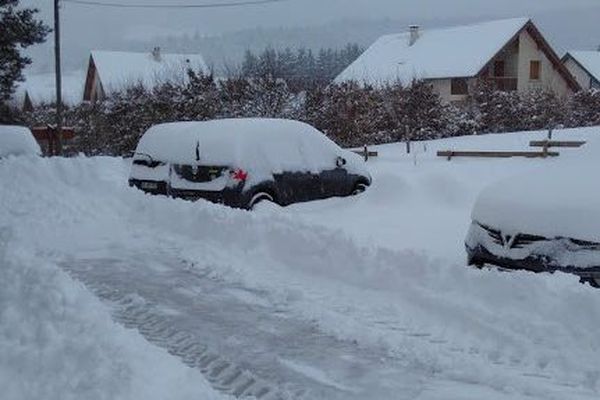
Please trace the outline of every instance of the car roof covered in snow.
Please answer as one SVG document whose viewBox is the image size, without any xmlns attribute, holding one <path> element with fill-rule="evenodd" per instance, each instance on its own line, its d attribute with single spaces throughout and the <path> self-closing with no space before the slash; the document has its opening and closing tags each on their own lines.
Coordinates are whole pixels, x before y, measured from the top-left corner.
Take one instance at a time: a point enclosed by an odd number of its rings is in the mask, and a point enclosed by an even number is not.
<svg viewBox="0 0 600 400">
<path fill-rule="evenodd" d="M 274 119 L 248 118 L 246 119 L 227 119 L 197 122 L 180 122 L 157 125 L 149 129 L 140 140 L 136 152 L 140 154 L 146 154 L 157 160 L 185 164 L 193 164 L 224 166 L 232 166 L 255 169 L 267 173 L 290 170 L 303 170 L 318 171 L 335 168 L 335 159 L 341 150 L 337 145 L 312 126 L 298 121 Z M 199 161 L 195 155 L 198 148 Z"/>
<path fill-rule="evenodd" d="M 516 18 L 440 29 L 421 30 L 415 43 L 411 46 L 409 42 L 411 33 L 407 32 L 382 36 L 336 78 L 335 82 L 353 81 L 378 85 L 399 81 L 407 85 L 414 79 L 431 79 L 461 77 L 471 77 L 477 75 L 484 67 L 504 46 L 528 24 L 529 18 Z"/>
<path fill-rule="evenodd" d="M 91 56 L 103 86 L 105 92 L 117 91 L 134 84 L 141 84 L 147 88 L 151 88 L 162 82 L 185 81 L 187 69 L 190 68 L 196 71 L 209 72 L 208 66 L 200 54 L 160 54 L 157 58 L 150 52 L 96 51 L 91 51 Z"/>
<path fill-rule="evenodd" d="M 41 150 L 39 145 L 28 128 L 22 126 L 0 125 L 0 158 L 10 155 L 14 155 L 41 154 Z"/>
</svg>

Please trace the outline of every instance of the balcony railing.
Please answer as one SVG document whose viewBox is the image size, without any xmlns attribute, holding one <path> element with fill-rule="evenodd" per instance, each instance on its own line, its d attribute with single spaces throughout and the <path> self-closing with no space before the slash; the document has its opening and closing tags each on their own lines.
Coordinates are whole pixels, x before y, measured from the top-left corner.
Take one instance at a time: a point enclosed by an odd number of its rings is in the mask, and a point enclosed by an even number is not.
<svg viewBox="0 0 600 400">
<path fill-rule="evenodd" d="M 518 79 L 515 77 L 490 77 L 486 79 L 492 83 L 496 90 L 505 91 L 516 91 L 518 88 Z"/>
</svg>

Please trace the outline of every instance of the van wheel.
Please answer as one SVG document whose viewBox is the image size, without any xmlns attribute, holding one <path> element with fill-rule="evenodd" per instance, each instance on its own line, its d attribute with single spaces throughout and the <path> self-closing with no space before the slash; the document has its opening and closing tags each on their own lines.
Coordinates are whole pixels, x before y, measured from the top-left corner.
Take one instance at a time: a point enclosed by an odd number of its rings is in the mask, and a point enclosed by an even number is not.
<svg viewBox="0 0 600 400">
<path fill-rule="evenodd" d="M 272 195 L 266 192 L 259 192 L 255 194 L 254 194 L 248 204 L 248 208 L 249 210 L 253 210 L 257 204 L 264 201 L 268 201 L 274 203 L 274 199 Z"/>
<path fill-rule="evenodd" d="M 356 184 L 351 194 L 353 195 L 357 195 L 362 193 L 365 192 L 368 186 L 365 184 L 361 182 Z"/>
</svg>

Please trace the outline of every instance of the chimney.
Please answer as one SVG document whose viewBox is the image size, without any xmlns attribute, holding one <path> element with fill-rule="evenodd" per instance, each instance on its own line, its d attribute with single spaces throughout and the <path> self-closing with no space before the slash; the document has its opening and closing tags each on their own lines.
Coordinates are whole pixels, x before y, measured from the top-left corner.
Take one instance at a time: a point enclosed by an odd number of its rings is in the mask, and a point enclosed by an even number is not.
<svg viewBox="0 0 600 400">
<path fill-rule="evenodd" d="M 160 47 L 154 47 L 151 54 L 152 54 L 152 58 L 157 62 L 159 62 L 162 60 L 161 55 L 161 51 Z"/>
<path fill-rule="evenodd" d="M 415 44 L 415 43 L 418 39 L 420 34 L 419 29 L 420 31 L 420 26 L 418 25 L 413 25 L 409 26 L 410 37 L 409 40 L 409 46 L 411 46 Z"/>
</svg>

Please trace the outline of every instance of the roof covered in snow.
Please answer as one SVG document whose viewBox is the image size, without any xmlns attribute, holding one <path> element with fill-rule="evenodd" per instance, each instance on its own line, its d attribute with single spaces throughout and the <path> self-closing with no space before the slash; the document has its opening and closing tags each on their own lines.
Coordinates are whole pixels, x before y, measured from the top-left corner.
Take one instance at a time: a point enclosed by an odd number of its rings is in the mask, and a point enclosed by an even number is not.
<svg viewBox="0 0 600 400">
<path fill-rule="evenodd" d="M 43 74 L 26 74 L 25 81 L 19 84 L 13 96 L 13 100 L 19 108 L 23 106 L 26 93 L 33 104 L 34 105 L 54 103 L 56 98 L 55 73 L 45 73 Z M 82 101 L 85 78 L 85 71 L 80 70 L 68 72 L 62 74 L 62 95 L 63 103 L 69 105 L 76 105 Z"/>
<path fill-rule="evenodd" d="M 600 82 L 600 51 L 569 51 L 566 56 L 572 58 L 579 64 L 596 80 Z"/>
<path fill-rule="evenodd" d="M 142 53 L 113 51 L 92 51 L 91 56 L 105 91 L 109 92 L 119 90 L 129 85 L 141 84 L 148 88 L 154 87 L 158 83 L 163 82 L 184 81 L 186 77 L 186 71 L 190 68 L 196 71 L 208 72 L 209 68 L 200 54 L 161 54 L 157 57 L 151 52 Z"/>
<path fill-rule="evenodd" d="M 411 47 L 410 42 L 411 33 L 407 32 L 382 36 L 372 45 L 353 63 L 338 76 L 335 81 L 340 82 L 353 80 L 363 83 L 380 84 L 398 81 L 407 83 L 415 79 L 428 79 L 462 77 L 471 77 L 477 75 L 492 58 L 531 21 L 527 18 L 516 18 L 440 29 L 420 30 L 416 41 Z"/>
</svg>

